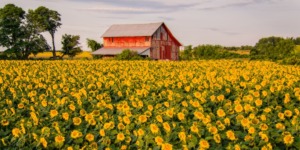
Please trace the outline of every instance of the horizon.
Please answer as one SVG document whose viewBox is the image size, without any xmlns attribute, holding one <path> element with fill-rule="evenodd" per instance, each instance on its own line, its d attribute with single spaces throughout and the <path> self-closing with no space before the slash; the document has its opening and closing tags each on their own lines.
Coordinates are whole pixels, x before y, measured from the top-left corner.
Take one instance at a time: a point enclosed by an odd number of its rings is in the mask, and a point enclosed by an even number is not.
<svg viewBox="0 0 300 150">
<path fill-rule="evenodd" d="M 254 46 L 256 42 L 263 37 L 276 36 L 287 38 L 288 37 L 300 37 L 300 31 L 298 28 L 300 25 L 300 20 L 296 18 L 300 11 L 300 1 L 294 0 L 233 0 L 224 2 L 220 0 L 191 0 L 187 2 L 182 2 L 179 0 L 167 0 L 163 1 L 153 0 L 99 0 L 50 0 L 46 1 L 40 0 L 29 0 L 25 1 L 11 0 L 1 0 L 0 5 L 1 9 L 7 4 L 12 3 L 28 12 L 28 9 L 35 9 L 40 6 L 44 6 L 50 9 L 58 11 L 61 15 L 62 21 L 62 25 L 55 34 L 55 45 L 59 51 L 61 48 L 61 36 L 64 34 L 80 35 L 80 43 L 84 51 L 90 51 L 86 44 L 86 38 L 90 38 L 102 43 L 101 35 L 113 24 L 140 24 L 158 22 L 164 22 L 173 34 L 184 46 L 191 45 L 196 46 L 204 44 L 220 45 L 225 46 L 236 46 L 249 45 Z M 51 42 L 49 33 L 43 33 L 49 44 Z"/>
</svg>

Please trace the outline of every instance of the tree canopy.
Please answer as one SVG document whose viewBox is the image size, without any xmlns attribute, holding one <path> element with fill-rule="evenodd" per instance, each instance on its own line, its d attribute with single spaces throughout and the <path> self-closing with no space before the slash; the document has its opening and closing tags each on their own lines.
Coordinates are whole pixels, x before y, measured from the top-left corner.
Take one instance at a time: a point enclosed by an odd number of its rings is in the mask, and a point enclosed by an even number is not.
<svg viewBox="0 0 300 150">
<path fill-rule="evenodd" d="M 68 56 L 73 57 L 77 54 L 81 52 L 82 52 L 82 51 L 79 45 L 80 43 L 79 44 L 80 36 L 78 35 L 72 35 L 66 34 L 62 36 L 62 40 L 61 42 L 63 47 L 62 48 L 62 52 L 64 54 L 60 57 L 63 57 L 65 55 L 70 55 Z"/>
<path fill-rule="evenodd" d="M 87 39 L 87 44 L 90 49 L 91 47 L 92 52 L 93 52 L 99 49 L 103 46 L 101 43 L 99 43 L 96 41 L 92 39 L 87 38 L 89 39 Z"/>
<path fill-rule="evenodd" d="M 51 36 L 52 40 L 52 48 L 53 58 L 57 57 L 56 56 L 55 40 L 54 39 L 55 33 L 60 26 L 62 25 L 61 22 L 61 16 L 57 11 L 53 10 L 51 10 L 43 6 L 41 6 L 34 10 L 29 10 L 28 18 L 30 22 L 32 22 L 35 27 L 41 32 L 49 32 Z"/>
<path fill-rule="evenodd" d="M 30 54 L 35 53 L 49 49 L 49 47 L 45 39 L 30 22 L 26 13 L 22 8 L 18 7 L 13 4 L 8 4 L 0 9 L 0 46 L 6 47 L 5 54 L 9 56 L 15 57 L 21 59 L 27 59 Z"/>
<path fill-rule="evenodd" d="M 272 37 L 263 38 L 259 40 L 251 51 L 250 54 L 252 57 L 261 58 L 266 58 L 274 60 L 282 59 L 293 54 L 295 45 L 292 39 L 291 38 L 287 38 L 285 39 L 281 37 L 276 37 L 272 36 Z"/>
</svg>

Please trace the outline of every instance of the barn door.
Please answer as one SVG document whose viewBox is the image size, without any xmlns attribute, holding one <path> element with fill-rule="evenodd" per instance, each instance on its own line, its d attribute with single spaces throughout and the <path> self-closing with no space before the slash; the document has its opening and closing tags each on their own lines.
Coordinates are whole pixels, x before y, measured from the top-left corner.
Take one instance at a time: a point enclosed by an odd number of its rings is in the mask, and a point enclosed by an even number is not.
<svg viewBox="0 0 300 150">
<path fill-rule="evenodd" d="M 167 59 L 171 60 L 171 46 L 165 46 L 165 59 Z"/>
<path fill-rule="evenodd" d="M 165 58 L 165 53 L 164 48 L 162 45 L 160 48 L 160 59 L 165 59 L 164 56 Z"/>
</svg>

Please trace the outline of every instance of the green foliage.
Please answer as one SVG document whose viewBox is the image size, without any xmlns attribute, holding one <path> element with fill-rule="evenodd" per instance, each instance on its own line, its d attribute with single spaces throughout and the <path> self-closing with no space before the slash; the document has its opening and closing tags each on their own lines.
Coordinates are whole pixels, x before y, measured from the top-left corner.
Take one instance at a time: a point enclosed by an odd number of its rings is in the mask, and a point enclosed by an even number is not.
<svg viewBox="0 0 300 150">
<path fill-rule="evenodd" d="M 193 58 L 193 52 L 192 54 L 193 50 L 192 45 L 189 45 L 184 47 L 184 51 L 181 51 L 179 56 L 180 60 L 192 60 Z"/>
<path fill-rule="evenodd" d="M 245 58 L 249 56 L 245 55 L 241 55 L 236 53 L 232 53 L 225 50 L 223 50 L 223 47 L 219 45 L 199 45 L 199 46 L 192 48 L 192 46 L 189 46 L 185 47 L 185 50 L 180 52 L 180 60 L 189 60 L 208 59 L 218 59 L 235 58 Z"/>
<path fill-rule="evenodd" d="M 140 57 L 136 51 L 133 51 L 129 49 L 126 49 L 121 52 L 123 53 L 121 53 L 116 56 L 116 60 L 139 60 L 143 59 L 141 56 Z"/>
<path fill-rule="evenodd" d="M 291 56 L 293 57 L 288 57 L 283 59 L 281 63 L 283 64 L 292 65 L 300 65 L 300 57 L 298 56 Z"/>
<path fill-rule="evenodd" d="M 28 20 L 33 23 L 33 24 L 39 31 L 40 32 L 44 32 L 46 31 L 50 33 L 52 40 L 52 46 L 53 56 L 55 59 L 56 55 L 56 52 L 54 38 L 55 33 L 60 26 L 62 25 L 61 22 L 60 14 L 56 11 L 55 10 L 51 10 L 43 6 L 41 6 L 34 10 L 29 10 L 28 16 Z"/>
<path fill-rule="evenodd" d="M 102 47 L 104 46 L 100 43 L 99 43 L 96 41 L 92 39 L 87 39 L 87 44 L 90 49 L 91 47 L 92 52 L 93 52 L 101 48 Z"/>
<path fill-rule="evenodd" d="M 68 56 L 73 57 L 79 53 L 83 52 L 82 51 L 80 47 L 77 45 L 81 44 L 79 43 L 80 37 L 79 35 L 70 35 L 66 34 L 62 36 L 62 42 L 61 40 L 62 46 L 62 50 L 63 56 L 62 54 L 61 58 L 65 55 L 70 55 Z"/>
<path fill-rule="evenodd" d="M 300 45 L 300 37 L 298 37 L 293 40 L 295 45 Z"/>
<path fill-rule="evenodd" d="M 281 37 L 276 37 L 272 36 L 272 37 L 263 38 L 259 40 L 259 41 L 250 52 L 251 58 L 258 59 L 256 58 L 262 59 L 266 59 L 277 60 L 282 59 L 286 57 L 290 56 L 294 53 L 294 49 L 295 45 L 292 39 L 289 38 L 285 39 Z"/>
<path fill-rule="evenodd" d="M 241 50 L 250 50 L 254 47 L 253 46 L 247 45 L 243 45 L 239 47 L 233 46 L 231 46 L 227 47 L 229 46 L 224 46 L 223 49 L 226 50 L 234 51 Z"/>
<path fill-rule="evenodd" d="M 49 49 L 49 47 L 44 38 L 37 30 L 28 19 L 28 18 L 23 9 L 12 4 L 7 4 L 5 7 L 0 9 L 0 46 L 6 47 L 5 54 L 7 58 L 20 59 L 28 59 L 28 57 L 31 53 L 35 54 L 42 51 Z"/>
</svg>

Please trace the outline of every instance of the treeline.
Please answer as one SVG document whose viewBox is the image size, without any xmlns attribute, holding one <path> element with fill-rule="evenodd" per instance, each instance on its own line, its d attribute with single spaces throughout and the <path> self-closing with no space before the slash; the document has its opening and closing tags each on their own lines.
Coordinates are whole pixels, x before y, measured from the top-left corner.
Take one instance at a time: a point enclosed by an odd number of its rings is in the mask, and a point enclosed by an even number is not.
<svg viewBox="0 0 300 150">
<path fill-rule="evenodd" d="M 48 51 L 52 50 L 53 59 L 62 58 L 66 55 L 72 58 L 79 53 L 82 52 L 79 41 L 81 36 L 77 35 L 64 34 L 61 41 L 62 47 L 61 51 L 62 55 L 58 56 L 56 55 L 55 38 L 55 34 L 58 29 L 62 26 L 61 19 L 61 15 L 57 11 L 49 9 L 43 6 L 38 7 L 34 10 L 29 9 L 26 13 L 22 8 L 17 6 L 13 4 L 8 4 L 1 8 L 0 9 L 0 46 L 4 47 L 5 51 L 2 53 L 0 53 L 0 59 L 28 59 L 29 55 L 33 54 L 34 55 L 41 52 Z M 88 46 L 93 50 L 99 49 L 103 45 L 91 39 L 87 39 Z M 47 32 L 51 35 L 51 47 L 47 42 L 42 33 Z"/>
<path fill-rule="evenodd" d="M 260 39 L 254 46 L 247 46 L 249 45 L 238 47 L 226 47 L 218 45 L 201 45 L 194 47 L 190 46 L 186 46 L 184 50 L 180 52 L 180 60 L 189 60 L 210 59 L 220 59 L 243 58 L 249 58 L 252 60 L 269 60 L 279 62 L 285 64 L 300 64 L 300 52 L 295 52 L 295 46 L 300 44 L 300 37 L 294 38 L 289 38 L 277 37 L 271 36 L 273 37 L 268 37 Z M 249 55 L 242 54 L 231 52 L 238 50 L 242 50 L 240 51 L 246 50 L 251 51 Z"/>
<path fill-rule="evenodd" d="M 257 59 L 270 60 L 280 62 L 286 64 L 296 64 L 300 65 L 300 53 L 295 51 L 295 46 L 300 44 L 300 37 L 296 38 L 297 39 L 292 38 L 288 38 L 276 37 L 272 36 L 272 37 L 263 38 L 259 40 L 250 52 L 250 58 L 253 59 Z"/>
<path fill-rule="evenodd" d="M 249 56 L 247 55 L 246 55 L 230 52 L 227 50 L 237 50 L 239 49 L 234 49 L 238 47 L 236 47 L 233 49 L 231 48 L 233 47 L 225 47 L 218 45 L 200 45 L 196 47 L 192 47 L 191 45 L 187 46 L 186 46 L 184 50 L 180 52 L 180 56 L 179 54 L 180 60 L 190 60 L 209 59 L 221 59 L 240 58 L 246 58 Z M 246 46 L 242 48 L 248 47 L 249 48 L 252 46 Z M 246 50 L 248 49 L 243 49 Z"/>
</svg>

